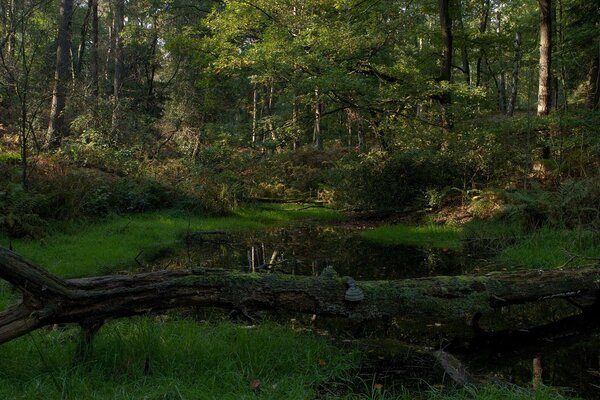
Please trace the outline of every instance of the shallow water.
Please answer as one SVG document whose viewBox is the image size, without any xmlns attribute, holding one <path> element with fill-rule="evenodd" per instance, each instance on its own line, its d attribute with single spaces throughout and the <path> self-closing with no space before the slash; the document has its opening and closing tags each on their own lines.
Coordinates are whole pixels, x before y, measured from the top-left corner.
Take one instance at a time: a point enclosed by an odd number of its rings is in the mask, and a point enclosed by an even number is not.
<svg viewBox="0 0 600 400">
<path fill-rule="evenodd" d="M 177 266 L 187 267 L 194 266 L 226 268 L 253 271 L 274 272 L 298 275 L 318 275 L 327 266 L 332 266 L 341 275 L 348 275 L 360 280 L 399 279 L 439 275 L 455 275 L 481 272 L 484 269 L 479 261 L 460 251 L 449 249 L 428 249 L 409 246 L 386 247 L 371 243 L 361 238 L 357 229 L 340 226 L 331 226 L 314 224 L 293 227 L 271 229 L 244 234 L 231 235 L 214 233 L 204 234 L 196 233 L 189 236 L 184 247 L 175 254 L 158 261 L 159 265 L 172 267 Z"/>
</svg>

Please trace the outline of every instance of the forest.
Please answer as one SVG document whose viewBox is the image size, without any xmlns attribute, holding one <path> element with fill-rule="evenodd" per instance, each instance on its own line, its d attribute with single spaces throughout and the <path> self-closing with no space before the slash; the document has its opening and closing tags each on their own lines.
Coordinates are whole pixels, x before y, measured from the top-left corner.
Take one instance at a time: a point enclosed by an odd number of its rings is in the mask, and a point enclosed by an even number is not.
<svg viewBox="0 0 600 400">
<path fill-rule="evenodd" d="M 348 399 L 423 400 L 600 399 L 600 136 L 600 3 L 585 0 L 0 0 L 0 399 Z"/>
</svg>

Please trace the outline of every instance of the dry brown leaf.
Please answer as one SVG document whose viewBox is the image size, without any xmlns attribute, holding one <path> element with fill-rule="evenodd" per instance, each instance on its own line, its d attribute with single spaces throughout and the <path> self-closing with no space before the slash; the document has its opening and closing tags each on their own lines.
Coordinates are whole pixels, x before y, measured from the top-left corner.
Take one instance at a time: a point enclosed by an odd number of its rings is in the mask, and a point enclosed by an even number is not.
<svg viewBox="0 0 600 400">
<path fill-rule="evenodd" d="M 255 379 L 251 381 L 250 385 L 250 389 L 253 390 L 259 390 L 261 385 L 261 380 L 259 379 Z"/>
</svg>

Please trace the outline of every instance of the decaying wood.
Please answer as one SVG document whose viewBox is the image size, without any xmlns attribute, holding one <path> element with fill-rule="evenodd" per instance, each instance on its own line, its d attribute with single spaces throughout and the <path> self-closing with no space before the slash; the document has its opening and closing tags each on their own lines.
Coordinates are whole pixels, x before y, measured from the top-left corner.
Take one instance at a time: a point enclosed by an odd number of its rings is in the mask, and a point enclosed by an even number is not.
<svg viewBox="0 0 600 400">
<path fill-rule="evenodd" d="M 447 375 L 458 385 L 462 387 L 465 386 L 476 386 L 480 384 L 479 380 L 475 378 L 457 358 L 446 352 L 441 350 L 433 352 L 433 355 Z"/>
<path fill-rule="evenodd" d="M 340 277 L 329 267 L 320 277 L 301 277 L 270 274 L 251 274 L 232 271 L 197 269 L 153 272 L 128 275 L 114 275 L 67 280 L 62 280 L 7 249 L 0 247 L 0 277 L 16 287 L 23 295 L 22 302 L 0 313 L 0 344 L 47 325 L 61 323 L 76 323 L 82 326 L 94 327 L 107 320 L 182 307 L 219 307 L 232 310 L 278 310 L 347 318 L 360 321 L 400 318 L 419 321 L 473 321 L 474 317 L 508 305 L 532 302 L 550 298 L 578 299 L 583 298 L 597 298 L 600 293 L 600 269 L 584 269 L 499 273 L 480 276 L 436 277 L 390 281 L 361 281 L 351 288 L 362 290 L 363 296 L 346 296 L 350 280 Z"/>
</svg>

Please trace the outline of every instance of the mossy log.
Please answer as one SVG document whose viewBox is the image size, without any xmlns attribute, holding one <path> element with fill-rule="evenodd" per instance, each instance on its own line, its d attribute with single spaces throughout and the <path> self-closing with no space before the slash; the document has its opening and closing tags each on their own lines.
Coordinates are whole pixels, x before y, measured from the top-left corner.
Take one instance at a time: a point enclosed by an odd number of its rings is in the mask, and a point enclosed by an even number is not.
<svg viewBox="0 0 600 400">
<path fill-rule="evenodd" d="M 579 297 L 596 299 L 600 293 L 600 269 L 583 269 L 515 272 L 490 274 L 481 276 L 436 277 L 390 281 L 367 281 L 355 282 L 351 279 L 339 277 L 330 267 L 319 277 L 304 277 L 269 274 L 252 274 L 222 270 L 190 269 L 62 280 L 7 249 L 0 247 L 0 277 L 16 287 L 22 294 L 21 302 L 0 313 L 0 344 L 47 325 L 61 323 L 76 323 L 93 332 L 106 320 L 183 307 L 218 307 L 245 312 L 253 310 L 278 310 L 347 318 L 359 321 L 378 320 L 399 317 L 414 320 L 447 322 L 461 320 L 468 322 L 478 315 L 507 305 L 533 302 L 550 298 L 564 298 L 570 301 Z M 355 295 L 358 288 L 364 295 L 347 297 L 350 288 Z"/>
</svg>

